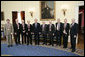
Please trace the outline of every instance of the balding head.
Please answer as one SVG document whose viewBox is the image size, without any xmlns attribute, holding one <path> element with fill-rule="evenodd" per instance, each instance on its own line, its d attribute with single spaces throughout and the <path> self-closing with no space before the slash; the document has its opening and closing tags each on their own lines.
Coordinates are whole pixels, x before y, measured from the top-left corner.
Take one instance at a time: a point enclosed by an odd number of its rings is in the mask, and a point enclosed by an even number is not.
<svg viewBox="0 0 85 57">
<path fill-rule="evenodd" d="M 60 22 L 60 18 L 58 18 L 57 20 L 58 24 Z"/>
<path fill-rule="evenodd" d="M 6 23 L 10 23 L 10 20 L 9 19 L 5 20 L 8 22 Z"/>
<path fill-rule="evenodd" d="M 24 23 L 24 20 L 22 20 L 22 23 Z"/>
<path fill-rule="evenodd" d="M 28 19 L 27 23 L 30 24 L 30 21 Z"/>
<path fill-rule="evenodd" d="M 37 23 L 38 19 L 33 20 L 36 22 L 34 23 Z"/>
<path fill-rule="evenodd" d="M 49 24 L 52 24 L 52 21 L 49 21 Z"/>
<path fill-rule="evenodd" d="M 45 24 L 44 20 L 42 23 L 43 24 Z"/>
<path fill-rule="evenodd" d="M 65 23 L 67 23 L 67 19 L 65 17 L 64 22 Z"/>
<path fill-rule="evenodd" d="M 73 17 L 72 22 L 73 23 L 75 23 L 75 19 Z"/>
</svg>

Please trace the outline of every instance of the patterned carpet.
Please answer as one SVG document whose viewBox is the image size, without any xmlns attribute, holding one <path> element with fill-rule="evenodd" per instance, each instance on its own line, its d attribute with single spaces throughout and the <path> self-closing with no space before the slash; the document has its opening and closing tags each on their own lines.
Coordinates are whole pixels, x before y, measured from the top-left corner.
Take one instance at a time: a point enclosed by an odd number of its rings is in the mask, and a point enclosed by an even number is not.
<svg viewBox="0 0 85 57">
<path fill-rule="evenodd" d="M 18 45 L 20 46 L 12 45 L 14 46 L 9 48 L 8 49 L 7 44 L 1 44 L 1 55 L 4 56 L 80 56 L 82 55 L 78 55 L 78 54 L 67 51 L 65 51 L 69 49 L 62 50 L 61 48 L 61 51 L 59 47 L 58 46 L 55 50 L 55 47 L 50 46 L 49 48 L 49 46 L 41 45 L 40 46 L 30 45 L 26 46 L 28 45 Z"/>
<path fill-rule="evenodd" d="M 57 49 L 69 52 L 71 52 L 71 51 L 70 47 L 69 47 L 65 49 L 64 49 L 62 45 L 60 46 L 45 46 L 45 47 Z M 75 49 L 77 50 L 73 53 L 80 55 L 80 56 L 84 56 L 84 50 L 80 49 Z M 41 46 L 43 46 L 42 44 Z"/>
</svg>

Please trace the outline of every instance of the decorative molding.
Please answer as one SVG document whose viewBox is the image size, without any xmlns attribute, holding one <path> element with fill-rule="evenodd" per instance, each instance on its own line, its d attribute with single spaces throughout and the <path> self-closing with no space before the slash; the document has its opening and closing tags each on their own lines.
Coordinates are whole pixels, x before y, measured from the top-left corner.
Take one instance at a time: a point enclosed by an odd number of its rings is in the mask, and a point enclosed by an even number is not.
<svg viewBox="0 0 85 57">
<path fill-rule="evenodd" d="M 78 6 L 83 6 L 84 5 L 84 1 L 82 1 L 78 3 Z"/>
</svg>

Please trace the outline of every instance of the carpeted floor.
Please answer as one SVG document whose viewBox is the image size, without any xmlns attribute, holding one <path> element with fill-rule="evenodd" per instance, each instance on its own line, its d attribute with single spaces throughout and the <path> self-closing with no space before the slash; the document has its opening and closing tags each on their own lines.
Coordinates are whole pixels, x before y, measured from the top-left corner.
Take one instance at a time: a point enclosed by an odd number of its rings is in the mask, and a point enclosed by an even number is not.
<svg viewBox="0 0 85 57">
<path fill-rule="evenodd" d="M 25 45 L 18 45 L 20 46 L 13 45 L 13 47 L 9 47 L 8 49 L 7 44 L 1 44 L 1 55 L 4 56 L 2 55 L 13 56 L 80 56 L 76 54 L 74 54 L 74 53 L 61 50 L 52 48 L 45 47 L 39 46 L 27 45 L 29 46 Z"/>
</svg>

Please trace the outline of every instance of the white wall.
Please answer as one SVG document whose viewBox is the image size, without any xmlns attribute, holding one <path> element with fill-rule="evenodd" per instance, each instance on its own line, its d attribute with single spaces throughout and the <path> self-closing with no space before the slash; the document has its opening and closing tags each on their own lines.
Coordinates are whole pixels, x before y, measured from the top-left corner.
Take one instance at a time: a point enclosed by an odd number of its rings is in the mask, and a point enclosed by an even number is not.
<svg viewBox="0 0 85 57">
<path fill-rule="evenodd" d="M 2 23 L 0 24 L 4 24 L 6 19 L 9 18 L 11 21 L 12 24 L 12 11 L 20 11 L 18 12 L 23 11 L 25 11 L 25 21 L 30 20 L 32 25 L 33 22 L 34 24 L 34 19 L 37 18 L 40 23 L 43 21 L 40 21 L 40 1 L 1 1 L 1 11 L 5 12 L 4 13 L 5 18 L 4 16 L 5 20 L 0 22 Z M 85 3 L 82 1 L 56 1 L 56 6 L 55 4 L 56 8 L 56 20 L 52 22 L 55 24 L 57 22 L 57 18 L 60 18 L 62 23 L 64 19 L 65 18 L 67 18 L 69 23 L 71 23 L 71 19 L 74 18 L 75 18 L 77 23 L 78 23 L 78 4 L 81 2 Z M 67 9 L 66 16 L 64 17 L 61 9 L 62 9 L 62 7 L 68 8 Z M 31 10 L 35 11 L 33 13 L 33 18 L 31 18 L 29 11 Z M 48 21 L 45 22 L 48 24 Z M 69 41 L 70 43 L 70 38 Z"/>
<path fill-rule="evenodd" d="M 40 5 L 39 1 L 1 1 L 1 11 L 4 11 L 5 17 L 5 19 L 9 18 L 12 22 L 12 11 L 25 11 L 25 16 L 26 22 L 28 20 L 32 21 L 30 22 L 33 23 L 35 18 L 39 19 L 40 24 L 41 23 L 40 18 Z M 77 20 L 75 16 L 75 13 L 73 12 L 76 12 L 75 9 L 77 2 L 78 1 L 74 2 L 76 1 L 56 1 L 56 22 L 58 17 L 59 18 L 61 19 L 61 22 L 63 22 L 63 19 L 66 18 L 70 21 L 67 22 L 71 23 L 71 19 L 74 18 Z M 63 16 L 62 9 L 61 11 L 62 6 L 63 6 L 66 5 L 68 6 L 65 8 L 68 8 L 66 15 L 66 17 Z M 29 11 L 31 9 L 35 10 L 34 11 L 33 18 L 31 18 Z M 4 21 L 0 23 L 6 23 Z M 55 23 L 55 21 L 52 22 Z M 77 14 L 76 13 L 76 15 L 77 15 Z M 77 22 L 77 21 L 76 20 L 76 22 Z M 47 23 L 48 23 L 48 22 L 47 21 Z"/>
</svg>

